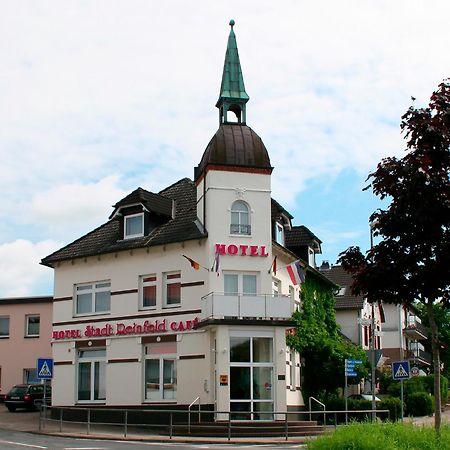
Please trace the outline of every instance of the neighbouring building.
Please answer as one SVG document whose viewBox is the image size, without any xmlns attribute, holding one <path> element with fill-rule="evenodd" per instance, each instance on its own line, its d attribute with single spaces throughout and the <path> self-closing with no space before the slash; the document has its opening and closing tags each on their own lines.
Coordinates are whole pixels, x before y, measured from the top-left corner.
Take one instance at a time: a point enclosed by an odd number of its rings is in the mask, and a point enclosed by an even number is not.
<svg viewBox="0 0 450 450">
<path fill-rule="evenodd" d="M 411 367 L 417 367 L 423 375 L 432 364 L 432 355 L 426 351 L 423 342 L 428 339 L 428 333 L 427 328 L 423 325 L 416 309 L 412 306 L 388 304 L 384 304 L 386 321 L 383 327 L 383 355 L 387 358 L 385 363 L 389 364 L 395 361 L 409 360 Z"/>
<path fill-rule="evenodd" d="M 49 296 L 36 297 L 0 298 L 0 395 L 5 395 L 13 385 L 23 383 L 39 383 L 36 371 L 38 358 L 49 358 L 52 354 L 51 344 L 52 326 L 52 307 L 53 297 Z"/>
<path fill-rule="evenodd" d="M 246 106 L 249 98 L 245 90 L 233 26 L 231 24 L 218 103 L 220 124 L 194 170 L 194 180 L 184 178 L 157 193 L 138 188 L 116 203 L 108 221 L 86 235 L 43 259 L 42 263 L 55 270 L 52 342 L 54 363 L 52 398 L 54 406 L 91 405 L 124 406 L 169 405 L 188 405 L 199 396 L 202 405 L 221 411 L 233 411 L 232 419 L 272 419 L 274 412 L 302 406 L 300 356 L 286 347 L 286 333 L 296 325 L 290 317 L 299 304 L 299 280 L 288 273 L 287 266 L 301 272 L 299 257 L 305 258 L 304 265 L 315 271 L 315 254 L 320 252 L 320 241 L 306 228 L 292 226 L 292 216 L 271 197 L 272 168 L 268 152 L 262 140 L 247 124 Z"/>
<path fill-rule="evenodd" d="M 320 268 L 321 272 L 340 287 L 336 295 L 336 319 L 341 328 L 342 333 L 365 350 L 369 350 L 372 333 L 372 313 L 375 318 L 375 344 L 378 366 L 387 366 L 396 361 L 409 360 L 412 366 L 425 370 L 431 365 L 431 355 L 426 352 L 422 342 L 427 339 L 428 333 L 426 327 L 422 324 L 415 308 L 410 306 L 381 303 L 370 304 L 363 296 L 356 296 L 351 293 L 352 276 L 339 265 L 330 265 L 324 262 Z"/>
<path fill-rule="evenodd" d="M 320 268 L 321 273 L 336 284 L 339 288 L 336 293 L 336 301 L 335 305 L 336 317 L 336 321 L 340 326 L 342 334 L 349 339 L 355 344 L 367 351 L 371 348 L 372 330 L 373 324 L 375 324 L 375 333 L 374 348 L 378 350 L 382 349 L 382 336 L 384 317 L 383 310 L 379 303 L 371 304 L 362 296 L 356 296 L 351 292 L 352 276 L 339 265 L 331 265 L 327 262 L 323 262 Z"/>
</svg>

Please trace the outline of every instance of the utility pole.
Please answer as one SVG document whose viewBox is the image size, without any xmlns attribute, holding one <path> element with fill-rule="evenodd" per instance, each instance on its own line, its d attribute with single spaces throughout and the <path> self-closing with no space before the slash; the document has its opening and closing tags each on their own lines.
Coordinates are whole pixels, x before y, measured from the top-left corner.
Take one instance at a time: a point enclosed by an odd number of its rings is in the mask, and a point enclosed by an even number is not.
<svg viewBox="0 0 450 450">
<path fill-rule="evenodd" d="M 372 304 L 371 319 L 371 341 L 370 345 L 371 355 L 371 382 L 372 404 L 372 422 L 375 422 L 376 418 L 376 412 L 375 389 L 376 364 L 375 359 L 375 327 L 376 323 L 375 316 L 375 307 L 373 302 Z M 373 250 L 373 225 L 374 224 L 370 223 L 370 249 Z"/>
</svg>

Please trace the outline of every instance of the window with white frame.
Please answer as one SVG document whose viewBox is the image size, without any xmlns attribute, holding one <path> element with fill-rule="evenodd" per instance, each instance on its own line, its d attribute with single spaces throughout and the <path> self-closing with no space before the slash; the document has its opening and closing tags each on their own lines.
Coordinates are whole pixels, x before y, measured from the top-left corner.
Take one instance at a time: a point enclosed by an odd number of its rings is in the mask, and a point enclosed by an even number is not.
<svg viewBox="0 0 450 450">
<path fill-rule="evenodd" d="M 308 251 L 308 262 L 311 267 L 315 267 L 316 266 L 315 261 L 315 253 L 313 249 L 311 248 L 309 248 Z"/>
<path fill-rule="evenodd" d="M 106 349 L 102 348 L 98 348 L 96 349 L 81 349 L 78 351 L 77 370 L 78 377 L 77 384 L 77 400 L 84 402 L 104 402 L 106 398 L 106 383 L 105 379 L 106 369 Z"/>
<path fill-rule="evenodd" d="M 32 368 L 28 369 L 23 369 L 23 382 L 24 384 L 28 384 L 39 383 L 40 381 L 37 376 L 37 369 L 35 368 Z"/>
<path fill-rule="evenodd" d="M 40 315 L 35 314 L 33 315 L 26 315 L 25 320 L 25 336 L 28 337 L 39 337 L 40 331 Z"/>
<path fill-rule="evenodd" d="M 156 274 L 152 274 L 150 275 L 140 276 L 140 306 L 143 308 L 156 308 L 157 279 Z"/>
<path fill-rule="evenodd" d="M 230 337 L 230 400 L 231 420 L 273 420 L 274 361 L 273 336 L 269 335 L 252 335 L 248 333 L 233 333 Z"/>
<path fill-rule="evenodd" d="M 251 230 L 249 212 L 249 207 L 244 201 L 238 200 L 233 203 L 231 209 L 231 216 L 230 233 L 232 234 L 251 235 Z"/>
<path fill-rule="evenodd" d="M 278 222 L 276 222 L 275 227 L 275 238 L 276 242 L 284 246 L 284 228 L 282 224 Z"/>
<path fill-rule="evenodd" d="M 0 316 L 0 338 L 4 338 L 9 337 L 9 328 L 10 320 L 9 316 Z"/>
<path fill-rule="evenodd" d="M 150 344 L 145 347 L 145 385 L 144 389 L 146 401 L 176 400 L 177 394 L 177 374 L 176 353 L 177 351 L 176 342 L 166 342 L 164 343 L 158 343 Z"/>
<path fill-rule="evenodd" d="M 82 284 L 75 285 L 75 314 L 78 315 L 97 314 L 109 312 L 110 310 L 111 282 L 107 281 L 103 281 L 99 282 Z"/>
<path fill-rule="evenodd" d="M 272 293 L 274 297 L 278 297 L 281 293 L 281 284 L 280 280 L 273 278 L 272 281 Z"/>
<path fill-rule="evenodd" d="M 236 295 L 240 294 L 245 295 L 257 295 L 257 274 L 253 273 L 224 273 L 224 295 Z"/>
<path fill-rule="evenodd" d="M 181 304 L 181 272 L 170 272 L 163 274 L 164 284 L 164 300 L 166 306 L 177 306 Z"/>
<path fill-rule="evenodd" d="M 131 238 L 140 237 L 144 235 L 144 216 L 143 212 L 138 214 L 129 215 L 124 217 L 124 238 L 127 239 Z"/>
</svg>

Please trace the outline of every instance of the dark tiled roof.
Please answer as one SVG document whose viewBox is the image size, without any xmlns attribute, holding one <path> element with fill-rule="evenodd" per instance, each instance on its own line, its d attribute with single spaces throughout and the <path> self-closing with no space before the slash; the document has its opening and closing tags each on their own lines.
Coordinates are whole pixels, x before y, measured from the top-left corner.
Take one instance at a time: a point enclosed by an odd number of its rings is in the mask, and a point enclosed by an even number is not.
<svg viewBox="0 0 450 450">
<path fill-rule="evenodd" d="M 35 296 L 31 297 L 20 297 L 4 298 L 0 298 L 0 305 L 19 304 L 43 303 L 49 303 L 53 302 L 53 296 Z"/>
<path fill-rule="evenodd" d="M 196 179 L 205 170 L 208 165 L 212 165 L 246 167 L 266 169 L 272 170 L 268 153 L 266 148 L 260 137 L 248 126 L 241 124 L 222 124 L 209 143 L 205 151 L 199 164 L 195 169 Z"/>
<path fill-rule="evenodd" d="M 160 192 L 158 195 L 175 201 L 175 217 L 171 219 L 151 231 L 149 235 L 134 239 L 123 240 L 120 220 L 116 217 L 75 241 L 43 259 L 42 264 L 51 266 L 55 262 L 65 260 L 140 248 L 202 238 L 206 237 L 206 233 L 201 231 L 196 223 L 197 216 L 196 211 L 196 189 L 194 183 L 189 178 L 184 178 Z M 143 190 L 146 196 L 151 193 Z"/>
<path fill-rule="evenodd" d="M 112 217 L 117 210 L 121 207 L 134 204 L 139 203 L 143 204 L 147 210 L 151 211 L 154 213 L 163 215 L 171 218 L 172 212 L 172 205 L 173 201 L 168 197 L 153 193 L 145 190 L 140 187 L 131 193 L 121 200 L 114 205 L 115 209 L 113 213 L 110 217 Z"/>
<path fill-rule="evenodd" d="M 292 247 L 309 246 L 314 247 L 312 244 L 316 242 L 321 243 L 323 242 L 316 236 L 305 226 L 301 225 L 302 226 L 296 226 L 292 227 L 292 229 L 287 231 L 285 235 L 285 241 L 287 247 Z"/>
<path fill-rule="evenodd" d="M 286 215 L 289 219 L 293 219 L 293 216 L 286 210 L 275 200 L 272 197 L 271 202 L 271 215 L 273 220 L 275 220 L 282 214 Z"/>
<path fill-rule="evenodd" d="M 320 272 L 337 285 L 345 289 L 344 294 L 336 296 L 336 302 L 335 309 L 339 310 L 350 309 L 361 309 L 364 304 L 364 298 L 361 296 L 354 296 L 351 292 L 351 285 L 353 280 L 351 274 L 347 273 L 340 265 L 333 265 L 330 269 L 322 270 Z"/>
</svg>

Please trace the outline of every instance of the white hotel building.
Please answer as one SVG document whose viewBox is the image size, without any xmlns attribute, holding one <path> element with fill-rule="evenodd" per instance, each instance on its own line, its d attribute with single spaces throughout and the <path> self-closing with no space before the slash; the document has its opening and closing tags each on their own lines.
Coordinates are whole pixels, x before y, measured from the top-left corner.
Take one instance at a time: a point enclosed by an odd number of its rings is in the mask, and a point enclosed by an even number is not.
<svg viewBox="0 0 450 450">
<path fill-rule="evenodd" d="M 219 102 L 220 127 L 207 146 L 195 171 L 194 181 L 184 178 L 156 194 L 139 187 L 116 204 L 107 222 L 81 238 L 43 259 L 42 263 L 55 269 L 52 348 L 54 361 L 53 406 L 81 406 L 132 407 L 188 405 L 198 396 L 202 404 L 221 411 L 235 411 L 234 419 L 270 419 L 272 411 L 283 411 L 303 405 L 300 383 L 300 357 L 286 347 L 286 331 L 296 326 L 290 317 L 299 300 L 299 286 L 293 286 L 284 267 L 301 257 L 307 264 L 307 271 L 314 271 L 314 254 L 320 252 L 320 242 L 306 227 L 291 225 L 292 216 L 271 198 L 271 178 L 272 168 L 267 150 L 258 135 L 246 125 L 246 104 L 249 98 L 245 91 L 234 32 L 231 28 L 226 55 Z M 274 274 L 270 267 L 276 255 L 279 270 Z M 191 264 L 184 255 L 201 265 L 197 270 Z M 237 117 L 237 122 L 229 122 L 231 112 Z"/>
</svg>

